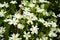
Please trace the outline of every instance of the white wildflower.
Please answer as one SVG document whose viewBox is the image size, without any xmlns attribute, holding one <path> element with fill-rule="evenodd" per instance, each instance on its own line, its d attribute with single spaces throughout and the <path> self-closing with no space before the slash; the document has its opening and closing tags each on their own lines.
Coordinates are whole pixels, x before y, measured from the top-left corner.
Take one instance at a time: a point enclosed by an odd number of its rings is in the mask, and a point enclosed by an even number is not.
<svg viewBox="0 0 60 40">
<path fill-rule="evenodd" d="M 20 8 L 23 7 L 21 4 L 19 6 Z"/>
<path fill-rule="evenodd" d="M 42 4 L 42 5 L 40 6 L 43 10 L 45 6 L 45 4 Z"/>
<path fill-rule="evenodd" d="M 36 38 L 36 40 L 39 40 L 39 38 Z"/>
<path fill-rule="evenodd" d="M 4 5 L 7 9 L 9 7 L 8 3 L 4 2 Z"/>
<path fill-rule="evenodd" d="M 4 14 L 7 12 L 3 10 L 2 10 L 0 12 L 0 17 L 6 16 Z"/>
<path fill-rule="evenodd" d="M 27 32 L 27 34 L 24 30 L 24 35 L 22 36 L 26 38 L 26 40 L 28 40 L 29 37 L 31 37 L 30 32 Z"/>
<path fill-rule="evenodd" d="M 36 3 L 36 0 L 32 0 L 33 3 Z"/>
<path fill-rule="evenodd" d="M 17 27 L 19 29 L 23 29 L 24 27 L 24 25 L 20 24 L 18 24 Z"/>
<path fill-rule="evenodd" d="M 22 1 L 22 3 L 25 7 L 26 6 L 28 1 Z"/>
<path fill-rule="evenodd" d="M 40 13 L 44 11 L 45 10 L 38 7 L 40 6 L 35 7 L 37 8 L 37 11 L 35 12 L 40 12 Z"/>
<path fill-rule="evenodd" d="M 56 30 L 56 28 L 51 28 L 51 31 L 49 33 L 49 37 L 57 37 Z M 54 33 L 54 31 L 55 31 L 55 32 Z"/>
<path fill-rule="evenodd" d="M 45 9 L 45 12 L 44 10 L 42 14 L 48 16 L 49 16 L 49 14 Z"/>
<path fill-rule="evenodd" d="M 33 24 L 33 21 L 38 20 L 36 16 L 32 13 L 25 11 L 23 11 L 23 15 L 25 19 L 26 18 L 28 21 L 27 20 L 28 25 L 29 23 Z"/>
<path fill-rule="evenodd" d="M 38 34 L 38 29 L 40 29 L 36 27 L 38 26 L 32 26 L 32 28 L 30 28 L 31 33 L 33 34 L 35 34 L 33 33 Z"/>
<path fill-rule="evenodd" d="M 32 19 L 33 21 L 38 20 L 38 18 L 34 15 Z"/>
<path fill-rule="evenodd" d="M 9 3 L 16 4 L 18 3 L 16 1 L 12 1 Z"/>
<path fill-rule="evenodd" d="M 44 3 L 49 3 L 49 1 L 45 0 L 47 1 L 43 0 L 39 0 L 39 2 L 43 3 L 46 2 Z"/>
<path fill-rule="evenodd" d="M 13 17 L 19 19 L 23 18 L 23 16 L 21 14 L 17 13 L 13 15 Z"/>
<path fill-rule="evenodd" d="M 40 38 L 40 40 L 48 40 L 48 37 L 42 36 L 44 37 Z"/>
<path fill-rule="evenodd" d="M 19 34 L 17 34 L 19 33 L 15 34 L 13 32 L 12 37 L 9 37 L 9 40 L 20 40 L 20 38 L 18 38 Z"/>
<path fill-rule="evenodd" d="M 33 21 L 37 20 L 37 17 L 35 16 L 31 17 L 33 16 L 27 17 L 28 21 L 27 20 L 28 25 L 29 23 L 33 24 Z"/>
<path fill-rule="evenodd" d="M 23 10 L 26 11 L 30 11 L 30 8 L 25 7 Z"/>
<path fill-rule="evenodd" d="M 0 27 L 0 34 L 3 34 L 5 31 L 5 27 Z"/>
<path fill-rule="evenodd" d="M 5 5 L 0 3 L 0 8 L 5 7 L 3 6 Z"/>
<path fill-rule="evenodd" d="M 2 35 L 5 31 L 5 27 L 0 27 L 0 37 L 3 37 L 3 35 Z"/>
<path fill-rule="evenodd" d="M 60 17 L 60 14 L 58 14 L 57 17 Z"/>
<path fill-rule="evenodd" d="M 53 13 L 52 16 L 57 18 L 58 17 L 54 14 L 56 13 Z"/>
<path fill-rule="evenodd" d="M 32 18 L 29 18 L 27 22 L 29 25 L 29 23 L 33 24 Z"/>
<path fill-rule="evenodd" d="M 57 26 L 56 22 L 51 21 L 50 25 L 52 25 L 52 27 L 57 27 Z"/>
<path fill-rule="evenodd" d="M 36 4 L 31 3 L 30 2 L 29 7 L 33 8 L 35 5 Z"/>
<path fill-rule="evenodd" d="M 8 19 L 4 19 L 4 22 L 8 22 Z"/>
<path fill-rule="evenodd" d="M 42 18 L 38 18 L 40 19 L 37 21 L 44 23 L 46 21 Z"/>
<path fill-rule="evenodd" d="M 50 32 L 49 35 L 49 37 L 57 37 L 57 34 L 53 32 Z"/>
<path fill-rule="evenodd" d="M 45 27 L 50 27 L 50 22 L 45 21 L 43 25 L 47 26 Z"/>
<path fill-rule="evenodd" d="M 52 40 L 52 38 L 49 39 Z"/>
<path fill-rule="evenodd" d="M 8 22 L 10 23 L 7 23 L 11 25 L 12 23 L 13 25 L 17 25 L 17 24 L 19 21 L 15 18 L 11 19 L 10 18 Z"/>
<path fill-rule="evenodd" d="M 36 38 L 36 40 L 49 40 L 47 39 L 49 38 L 44 36 L 40 38 Z"/>
</svg>

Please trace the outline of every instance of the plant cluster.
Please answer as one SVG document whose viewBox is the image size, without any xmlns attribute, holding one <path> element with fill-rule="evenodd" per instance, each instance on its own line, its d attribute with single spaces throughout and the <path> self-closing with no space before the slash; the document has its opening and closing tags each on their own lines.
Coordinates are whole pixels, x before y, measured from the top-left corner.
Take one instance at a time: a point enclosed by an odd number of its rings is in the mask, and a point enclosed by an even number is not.
<svg viewBox="0 0 60 40">
<path fill-rule="evenodd" d="M 56 15 L 53 11 L 48 11 L 48 8 L 51 2 L 50 2 L 46 0 L 29 0 L 31 1 L 26 0 L 22 0 L 21 2 L 22 3 L 18 5 L 19 9 L 18 11 L 16 8 L 16 6 L 18 2 L 16 1 L 10 1 L 9 3 L 5 2 L 4 3 L 0 3 L 0 40 L 55 40 L 60 39 L 60 31 L 59 24 L 56 23 L 58 22 L 57 18 L 60 17 L 60 14 Z"/>
</svg>

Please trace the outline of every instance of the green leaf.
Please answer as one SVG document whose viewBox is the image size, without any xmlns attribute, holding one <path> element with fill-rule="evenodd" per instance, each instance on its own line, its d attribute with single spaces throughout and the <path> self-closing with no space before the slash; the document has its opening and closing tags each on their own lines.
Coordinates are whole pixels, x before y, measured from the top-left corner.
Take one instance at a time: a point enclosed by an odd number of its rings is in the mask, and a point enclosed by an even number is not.
<svg viewBox="0 0 60 40">
<path fill-rule="evenodd" d="M 6 30 L 4 34 L 5 38 L 5 40 L 8 40 L 9 35 L 9 31 L 10 27 L 6 22 L 4 26 L 6 27 Z"/>
</svg>

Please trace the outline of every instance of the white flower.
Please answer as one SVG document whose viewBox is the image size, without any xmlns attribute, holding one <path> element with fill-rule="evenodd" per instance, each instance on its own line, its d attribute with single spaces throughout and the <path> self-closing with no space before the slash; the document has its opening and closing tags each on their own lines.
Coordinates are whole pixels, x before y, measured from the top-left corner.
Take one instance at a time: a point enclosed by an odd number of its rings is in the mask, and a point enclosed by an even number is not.
<svg viewBox="0 0 60 40">
<path fill-rule="evenodd" d="M 6 12 L 7 11 L 1 10 L 0 13 L 0 17 L 3 17 Z"/>
<path fill-rule="evenodd" d="M 30 11 L 30 8 L 25 7 L 23 10 L 26 11 Z"/>
<path fill-rule="evenodd" d="M 22 3 L 25 7 L 26 6 L 28 1 L 22 1 Z"/>
<path fill-rule="evenodd" d="M 49 33 L 49 37 L 57 37 L 57 36 L 56 32 L 57 34 L 56 28 L 51 28 L 50 32 Z"/>
<path fill-rule="evenodd" d="M 9 7 L 8 3 L 4 2 L 4 5 L 7 9 Z"/>
<path fill-rule="evenodd" d="M 28 25 L 29 23 L 33 24 L 33 21 L 37 20 L 37 17 L 32 13 L 25 11 L 23 11 L 23 15 L 25 19 L 26 18 L 28 21 L 27 20 Z"/>
<path fill-rule="evenodd" d="M 49 16 L 49 14 L 45 9 L 45 12 L 44 10 L 42 14 L 48 16 Z"/>
<path fill-rule="evenodd" d="M 37 8 L 37 11 L 35 12 L 40 12 L 40 13 L 44 11 L 45 10 L 38 7 L 40 6 L 35 7 Z"/>
<path fill-rule="evenodd" d="M 53 32 L 50 32 L 49 35 L 49 37 L 57 37 L 57 34 Z"/>
<path fill-rule="evenodd" d="M 21 4 L 19 6 L 20 8 L 23 7 Z"/>
<path fill-rule="evenodd" d="M 29 25 L 29 23 L 33 24 L 33 22 L 31 18 L 30 19 L 29 18 L 27 22 Z"/>
<path fill-rule="evenodd" d="M 7 22 L 9 20 L 5 19 L 4 18 L 4 22 Z"/>
<path fill-rule="evenodd" d="M 3 6 L 5 5 L 0 3 L 0 8 L 5 7 Z"/>
<path fill-rule="evenodd" d="M 53 32 L 56 31 L 56 28 L 55 27 L 51 28 L 51 31 L 49 32 Z"/>
<path fill-rule="evenodd" d="M 33 21 L 37 20 L 37 17 L 35 16 L 31 17 L 33 16 L 27 17 L 28 21 L 27 20 L 28 25 L 29 23 L 33 24 Z"/>
<path fill-rule="evenodd" d="M 19 4 L 19 6 L 23 11 L 24 7 L 22 4 Z"/>
<path fill-rule="evenodd" d="M 36 3 L 36 0 L 32 0 L 33 3 Z"/>
<path fill-rule="evenodd" d="M 53 12 L 52 16 L 57 18 L 57 17 L 54 12 Z"/>
<path fill-rule="evenodd" d="M 23 29 L 24 27 L 24 25 L 20 24 L 18 24 L 17 27 L 19 29 Z"/>
<path fill-rule="evenodd" d="M 43 25 L 47 26 L 45 27 L 50 27 L 50 22 L 45 21 Z"/>
<path fill-rule="evenodd" d="M 38 29 L 40 29 L 36 27 L 38 26 L 32 26 L 32 28 L 30 28 L 30 31 L 33 31 L 30 33 L 35 34 L 33 33 L 38 34 Z"/>
<path fill-rule="evenodd" d="M 56 32 L 54 33 L 60 32 L 60 28 L 59 28 L 53 27 L 55 28 L 51 28 L 51 31 L 55 32 L 54 31 Z"/>
<path fill-rule="evenodd" d="M 29 23 L 33 24 L 33 21 L 38 20 L 36 16 L 32 13 L 25 11 L 23 11 L 23 15 L 25 19 L 26 18 L 28 21 L 27 20 L 28 25 Z"/>
<path fill-rule="evenodd" d="M 47 39 L 49 38 L 44 36 L 40 38 L 36 38 L 36 40 L 49 40 Z"/>
<path fill-rule="evenodd" d="M 36 4 L 31 3 L 30 2 L 29 7 L 33 8 L 35 5 Z"/>
<path fill-rule="evenodd" d="M 56 23 L 52 23 L 52 27 L 56 27 L 58 25 Z"/>
<path fill-rule="evenodd" d="M 0 34 L 3 34 L 5 31 L 5 27 L 0 27 Z"/>
<path fill-rule="evenodd" d="M 31 17 L 27 17 L 28 21 L 27 20 L 28 25 L 29 23 L 33 24 L 33 20 L 32 22 L 33 19 Z"/>
<path fill-rule="evenodd" d="M 44 0 L 39 0 L 40 2 L 44 2 Z"/>
<path fill-rule="evenodd" d="M 38 1 L 43 3 L 44 1 L 45 0 L 40 0 Z"/>
<path fill-rule="evenodd" d="M 46 0 L 47 1 L 43 0 L 39 0 L 39 2 L 44 3 L 42 2 L 50 3 Z"/>
<path fill-rule="evenodd" d="M 23 15 L 25 16 L 29 16 L 31 13 L 27 11 L 23 11 Z"/>
<path fill-rule="evenodd" d="M 5 35 L 1 34 L 0 33 L 0 37 L 3 37 Z"/>
<path fill-rule="evenodd" d="M 9 3 L 16 4 L 18 3 L 16 1 L 12 1 Z"/>
<path fill-rule="evenodd" d="M 28 40 L 29 37 L 31 37 L 30 32 L 27 32 L 27 34 L 24 30 L 24 35 L 22 36 L 26 38 L 26 40 Z"/>
<path fill-rule="evenodd" d="M 60 14 L 58 14 L 57 17 L 60 17 Z"/>
<path fill-rule="evenodd" d="M 46 21 L 42 18 L 38 18 L 40 19 L 37 21 L 44 23 Z"/>
<path fill-rule="evenodd" d="M 52 38 L 49 39 L 52 40 Z"/>
<path fill-rule="evenodd" d="M 45 4 L 42 4 L 42 5 L 40 6 L 43 10 L 45 6 Z"/>
<path fill-rule="evenodd" d="M 32 19 L 33 21 L 38 20 L 38 18 L 34 15 Z"/>
<path fill-rule="evenodd" d="M 12 37 L 9 37 L 9 40 L 20 40 L 20 38 L 18 38 L 19 34 L 17 34 L 19 33 L 15 34 L 13 32 Z"/>
<path fill-rule="evenodd" d="M 33 21 L 37 20 L 37 17 L 30 18 L 29 16 L 27 23 L 29 24 L 29 23 L 33 24 Z"/>
<path fill-rule="evenodd" d="M 4 40 L 4 38 L 0 39 L 3 40 Z"/>
<path fill-rule="evenodd" d="M 21 14 L 17 13 L 13 15 L 13 17 L 19 19 L 23 18 L 23 16 Z"/>
<path fill-rule="evenodd" d="M 5 27 L 0 27 L 0 37 L 3 37 L 3 33 L 5 32 Z"/>
<path fill-rule="evenodd" d="M 24 17 L 28 19 L 34 17 L 34 14 L 26 11 L 23 11 L 23 13 Z"/>
<path fill-rule="evenodd" d="M 8 18 L 4 19 L 4 22 L 7 22 L 11 20 L 12 19 L 6 19 Z"/>
<path fill-rule="evenodd" d="M 56 27 L 57 26 L 56 22 L 51 21 L 50 25 L 52 25 L 52 27 Z"/>
<path fill-rule="evenodd" d="M 9 16 L 8 14 L 6 18 L 12 18 L 14 16 L 10 14 Z"/>
<path fill-rule="evenodd" d="M 39 40 L 39 38 L 36 38 L 36 40 Z"/>
<path fill-rule="evenodd" d="M 9 24 L 12 25 L 10 24 L 17 25 L 17 24 L 19 21 L 15 18 L 11 19 L 8 20 L 9 23 L 7 24 Z"/>
<path fill-rule="evenodd" d="M 40 40 L 48 40 L 48 37 L 42 36 L 44 37 L 40 38 Z"/>
</svg>

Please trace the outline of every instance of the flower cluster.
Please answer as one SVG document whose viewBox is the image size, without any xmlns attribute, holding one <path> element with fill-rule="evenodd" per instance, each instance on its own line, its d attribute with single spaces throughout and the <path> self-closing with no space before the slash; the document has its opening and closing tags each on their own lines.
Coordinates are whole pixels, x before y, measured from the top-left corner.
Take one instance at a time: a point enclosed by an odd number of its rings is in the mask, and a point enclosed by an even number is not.
<svg viewBox="0 0 60 40">
<path fill-rule="evenodd" d="M 15 9 L 17 10 L 13 9 L 15 8 L 17 3 L 19 2 L 15 1 L 10 1 L 10 3 L 9 4 L 5 2 L 3 3 L 4 4 L 0 3 L 0 17 L 1 23 L 0 21 L 0 26 L 4 26 L 5 27 L 0 27 L 0 36 L 3 37 L 1 40 L 3 39 L 4 40 L 53 40 L 54 37 L 58 37 L 60 34 L 59 35 L 56 33 L 60 33 L 60 29 L 58 24 L 56 23 L 58 22 L 57 18 L 60 17 L 59 15 L 60 15 L 60 14 L 57 15 L 55 15 L 55 13 L 51 11 L 48 11 L 47 9 L 49 6 L 50 2 L 46 0 L 33 0 L 27 1 L 29 0 L 24 0 L 20 2 L 22 3 L 18 5 L 19 9 L 20 10 Z"/>
</svg>

